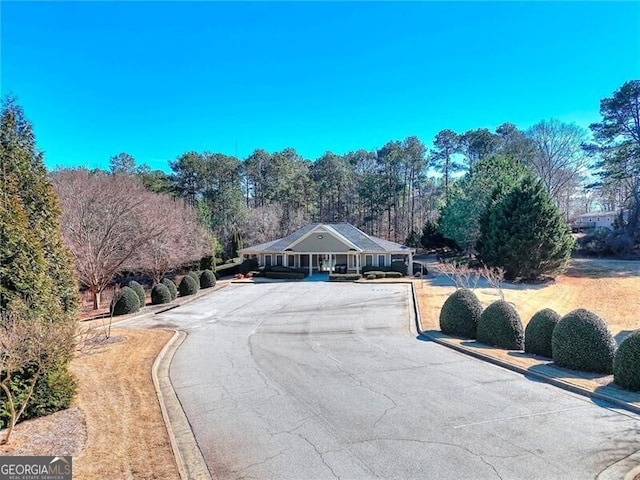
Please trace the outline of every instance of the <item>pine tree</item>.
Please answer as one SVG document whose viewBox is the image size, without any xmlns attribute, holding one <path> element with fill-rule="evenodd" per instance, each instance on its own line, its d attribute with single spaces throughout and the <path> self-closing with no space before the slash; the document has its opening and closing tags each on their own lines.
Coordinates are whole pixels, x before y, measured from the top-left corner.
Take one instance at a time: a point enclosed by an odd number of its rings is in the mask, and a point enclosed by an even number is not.
<svg viewBox="0 0 640 480">
<path fill-rule="evenodd" d="M 68 406 L 75 390 L 75 384 L 67 369 L 72 350 L 78 304 L 77 284 L 74 278 L 72 258 L 62 243 L 59 224 L 60 212 L 57 198 L 47 176 L 42 154 L 37 148 L 31 125 L 14 99 L 4 99 L 0 119 L 0 335 L 3 347 L 0 369 L 0 427 L 8 426 L 2 442 L 8 441 L 13 427 L 20 417 L 25 418 L 50 413 Z"/>
<path fill-rule="evenodd" d="M 481 220 L 481 230 L 478 251 L 481 260 L 489 266 L 505 268 L 505 278 L 510 279 L 534 280 L 544 275 L 555 275 L 562 271 L 568 263 L 573 245 L 573 239 L 558 209 L 540 181 L 528 176 L 509 192 L 495 200 Z"/>
</svg>

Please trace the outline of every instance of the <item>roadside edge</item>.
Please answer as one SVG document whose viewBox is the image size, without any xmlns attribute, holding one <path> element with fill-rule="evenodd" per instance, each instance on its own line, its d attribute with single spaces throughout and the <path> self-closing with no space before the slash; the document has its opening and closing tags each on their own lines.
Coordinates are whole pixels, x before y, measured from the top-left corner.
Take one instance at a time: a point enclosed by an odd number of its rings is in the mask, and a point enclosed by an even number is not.
<svg viewBox="0 0 640 480">
<path fill-rule="evenodd" d="M 174 354 L 187 337 L 187 333 L 179 330 L 174 330 L 174 334 L 169 340 L 155 359 L 152 368 L 152 377 L 158 399 L 181 480 L 211 480 L 212 478 L 192 431 L 191 427 L 170 381 L 169 370 Z"/>
</svg>

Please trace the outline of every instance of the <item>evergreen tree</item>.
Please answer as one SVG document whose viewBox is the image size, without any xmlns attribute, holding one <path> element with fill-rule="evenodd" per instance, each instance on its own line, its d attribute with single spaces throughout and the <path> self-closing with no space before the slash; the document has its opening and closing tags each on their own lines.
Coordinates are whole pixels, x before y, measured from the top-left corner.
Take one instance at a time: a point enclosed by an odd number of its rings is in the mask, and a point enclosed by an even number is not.
<svg viewBox="0 0 640 480">
<path fill-rule="evenodd" d="M 74 278 L 72 258 L 62 243 L 59 224 L 60 212 L 57 198 L 48 179 L 41 152 L 37 149 L 31 125 L 14 99 L 4 99 L 0 119 L 0 319 L 3 335 L 7 334 L 7 319 L 12 315 L 21 317 L 16 321 L 40 325 L 46 330 L 53 324 L 64 340 L 64 344 L 55 346 L 55 358 L 43 358 L 44 353 L 37 357 L 36 364 L 16 365 L 22 370 L 11 372 L 3 368 L 0 373 L 3 383 L 12 374 L 21 380 L 6 387 L 16 389 L 15 398 L 29 398 L 21 389 L 29 390 L 29 372 L 39 372 L 33 379 L 36 391 L 51 392 L 48 398 L 38 398 L 38 411 L 49 413 L 53 410 L 66 407 L 75 386 L 66 371 L 72 348 L 72 342 L 78 305 L 77 284 Z M 3 388 L 0 397 L 0 425 L 5 420 L 7 393 Z M 49 386 L 48 379 L 57 377 L 69 380 Z M 17 416 L 29 417 L 33 414 L 28 405 Z M 4 367 L 12 362 L 6 362 L 11 352 L 3 351 Z M 64 404 L 59 404 L 57 398 L 66 398 Z M 42 370 L 42 365 L 50 365 L 49 371 Z M 35 339 L 25 338 L 33 343 Z"/>
<path fill-rule="evenodd" d="M 569 260 L 573 242 L 568 227 L 563 220 L 561 214 L 541 182 L 528 175 L 509 192 L 495 200 L 481 220 L 480 237 L 477 248 L 481 260 L 490 266 L 499 267 L 505 269 L 505 278 L 512 280 L 519 278 L 525 280 L 534 280 L 543 275 L 554 275 L 563 270 Z"/>
</svg>

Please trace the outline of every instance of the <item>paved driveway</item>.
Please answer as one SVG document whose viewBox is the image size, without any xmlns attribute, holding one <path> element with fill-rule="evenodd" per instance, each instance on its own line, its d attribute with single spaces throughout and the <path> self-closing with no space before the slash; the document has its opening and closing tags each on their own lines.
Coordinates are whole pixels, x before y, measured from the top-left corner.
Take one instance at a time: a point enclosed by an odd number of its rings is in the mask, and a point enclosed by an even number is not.
<svg viewBox="0 0 640 480">
<path fill-rule="evenodd" d="M 640 445 L 640 419 L 591 401 L 416 338 L 412 323 L 409 285 L 299 283 L 233 285 L 186 306 L 158 315 L 158 321 L 183 327 L 190 334 L 176 354 L 171 369 L 171 378 L 211 473 L 220 478 L 287 479 L 563 479 L 618 478 L 632 467 Z"/>
</svg>

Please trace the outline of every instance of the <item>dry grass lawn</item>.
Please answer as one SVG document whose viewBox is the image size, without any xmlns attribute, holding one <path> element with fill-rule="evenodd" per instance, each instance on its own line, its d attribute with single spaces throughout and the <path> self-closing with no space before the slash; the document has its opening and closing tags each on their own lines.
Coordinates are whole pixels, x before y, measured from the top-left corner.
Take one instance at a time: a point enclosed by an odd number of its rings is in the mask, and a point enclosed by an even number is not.
<svg viewBox="0 0 640 480">
<path fill-rule="evenodd" d="M 104 346 L 97 351 L 77 357 L 72 363 L 72 370 L 78 380 L 80 387 L 76 403 L 84 413 L 87 432 L 87 445 L 74 460 L 74 479 L 98 479 L 111 478 L 134 479 L 170 479 L 179 478 L 173 455 L 151 376 L 151 367 L 156 357 L 174 332 L 163 330 L 129 330 L 117 329 L 112 332 L 114 337 L 122 340 Z"/>
<path fill-rule="evenodd" d="M 11 444 L 0 448 L 0 455 L 72 455 L 74 480 L 122 479 L 151 480 L 178 479 L 179 476 L 151 376 L 152 363 L 174 332 L 164 330 L 135 330 L 113 329 L 111 341 L 98 343 L 72 361 L 71 369 L 78 381 L 79 387 L 78 395 L 72 408 L 44 417 L 17 424 Z"/>
<path fill-rule="evenodd" d="M 536 312 L 545 308 L 552 308 L 562 315 L 578 308 L 585 308 L 594 312 L 607 322 L 613 334 L 619 340 L 632 331 L 640 328 L 640 262 L 631 262 L 591 259 L 574 259 L 566 273 L 556 278 L 555 282 L 537 285 L 504 284 L 502 290 L 506 300 L 514 305 L 525 325 Z M 424 330 L 439 329 L 439 315 L 442 305 L 446 299 L 455 289 L 447 278 L 436 272 L 437 264 L 432 262 L 429 266 L 429 275 L 423 280 L 416 280 L 416 288 Z M 491 288 L 477 287 L 474 291 L 485 306 L 499 298 L 497 291 Z"/>
</svg>

